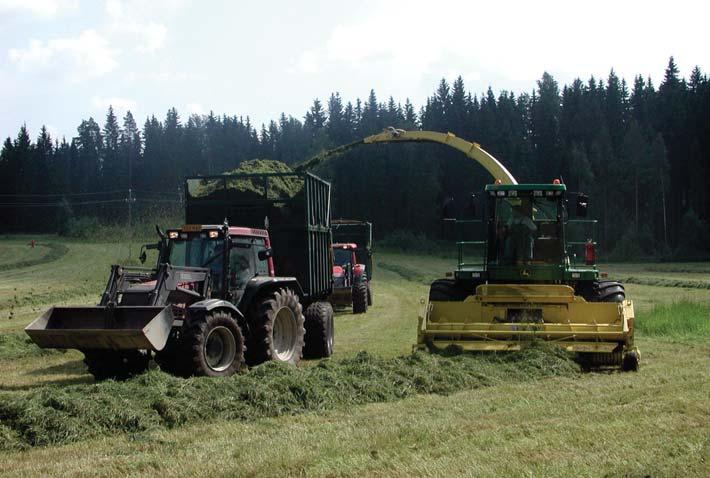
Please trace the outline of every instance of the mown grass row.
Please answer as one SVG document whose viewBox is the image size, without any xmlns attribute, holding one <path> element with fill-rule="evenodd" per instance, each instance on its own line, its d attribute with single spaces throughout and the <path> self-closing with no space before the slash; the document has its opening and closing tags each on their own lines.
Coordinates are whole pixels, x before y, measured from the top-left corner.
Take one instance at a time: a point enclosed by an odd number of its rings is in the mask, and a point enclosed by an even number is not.
<svg viewBox="0 0 710 478">
<path fill-rule="evenodd" d="M 638 277 L 633 276 L 625 278 L 622 282 L 630 284 L 665 287 L 678 288 L 703 289 L 710 290 L 710 281 L 686 279 L 669 279 L 658 277 Z"/>
<path fill-rule="evenodd" d="M 108 381 L 96 384 L 65 387 L 45 386 L 29 392 L 0 394 L 0 449 L 20 449 L 33 446 L 59 444 L 117 433 L 139 434 L 148 431 L 219 419 L 244 420 L 326 410 L 374 402 L 388 402 L 419 394 L 446 394 L 509 382 L 525 381 L 551 376 L 570 376 L 580 373 L 579 367 L 564 351 L 542 344 L 536 345 L 516 353 L 476 355 L 466 354 L 446 356 L 423 353 L 392 359 L 383 359 L 364 352 L 343 360 L 324 360 L 314 367 L 296 368 L 274 363 L 265 363 L 246 374 L 223 379 L 198 378 L 182 379 L 154 370 L 124 382 Z"/>
<path fill-rule="evenodd" d="M 69 250 L 69 248 L 65 245 L 53 242 L 42 242 L 37 245 L 42 246 L 48 249 L 47 253 L 39 257 L 8 263 L 4 263 L 0 264 L 0 272 L 16 269 L 31 267 L 56 261 L 66 255 Z"/>
</svg>

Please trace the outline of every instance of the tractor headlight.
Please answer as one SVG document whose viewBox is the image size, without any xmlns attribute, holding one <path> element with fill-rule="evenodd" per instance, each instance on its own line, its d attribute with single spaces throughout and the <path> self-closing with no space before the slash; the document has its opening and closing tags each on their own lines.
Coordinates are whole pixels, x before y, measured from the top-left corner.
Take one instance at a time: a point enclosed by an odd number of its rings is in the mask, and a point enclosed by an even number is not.
<svg viewBox="0 0 710 478">
<path fill-rule="evenodd" d="M 176 231 L 169 231 L 168 234 L 168 238 L 171 239 L 177 239 L 178 237 L 178 232 Z"/>
<path fill-rule="evenodd" d="M 209 231 L 209 238 L 212 239 L 217 238 L 219 233 L 217 232 L 219 231 Z"/>
</svg>

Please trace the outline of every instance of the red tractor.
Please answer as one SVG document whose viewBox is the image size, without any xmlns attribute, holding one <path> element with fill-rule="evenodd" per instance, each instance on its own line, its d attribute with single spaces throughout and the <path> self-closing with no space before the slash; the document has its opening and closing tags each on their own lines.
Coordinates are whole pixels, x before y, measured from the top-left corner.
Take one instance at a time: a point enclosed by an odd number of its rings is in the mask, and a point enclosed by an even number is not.
<svg viewBox="0 0 710 478">
<path fill-rule="evenodd" d="M 366 313 L 368 306 L 372 304 L 372 298 L 366 264 L 358 263 L 357 257 L 358 245 L 354 243 L 336 243 L 332 245 L 334 258 L 333 265 L 333 289 L 330 301 L 334 306 L 347 307 L 351 305 L 354 314 Z"/>
</svg>

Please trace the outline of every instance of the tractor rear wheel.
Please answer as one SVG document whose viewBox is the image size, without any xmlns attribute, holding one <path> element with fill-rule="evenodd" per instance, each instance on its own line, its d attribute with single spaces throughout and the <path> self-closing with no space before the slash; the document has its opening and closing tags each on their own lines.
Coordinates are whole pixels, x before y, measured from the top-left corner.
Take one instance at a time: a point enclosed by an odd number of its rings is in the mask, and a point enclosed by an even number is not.
<svg viewBox="0 0 710 478">
<path fill-rule="evenodd" d="M 207 376 L 213 377 L 230 376 L 240 371 L 244 364 L 244 339 L 240 328 L 236 321 L 228 312 L 217 311 L 206 315 L 202 318 L 194 318 L 191 322 L 185 337 L 185 344 L 190 361 L 190 375 Z"/>
<path fill-rule="evenodd" d="M 108 379 L 124 380 L 144 372 L 148 369 L 150 360 L 150 353 L 146 351 L 136 350 L 108 350 L 100 349 L 98 350 L 82 350 L 85 356 L 84 361 L 89 371 L 97 381 Z"/>
<path fill-rule="evenodd" d="M 334 337 L 334 332 L 333 309 L 330 303 L 323 301 L 318 301 L 310 305 L 305 312 L 305 344 L 303 350 L 303 356 L 306 358 L 322 358 L 332 356 Z"/>
<path fill-rule="evenodd" d="M 353 313 L 356 314 L 366 313 L 368 306 L 368 297 L 367 284 L 365 281 L 361 281 L 353 285 L 352 291 L 352 295 Z"/>
<path fill-rule="evenodd" d="M 367 284 L 367 304 L 368 306 L 372 306 L 373 304 L 372 293 L 370 283 L 368 279 Z"/>
<path fill-rule="evenodd" d="M 303 311 L 298 297 L 291 289 L 282 288 L 266 294 L 256 301 L 252 307 L 249 316 L 250 337 L 247 357 L 249 365 L 256 365 L 266 361 L 276 360 L 296 365 L 301 361 L 305 332 Z"/>
</svg>

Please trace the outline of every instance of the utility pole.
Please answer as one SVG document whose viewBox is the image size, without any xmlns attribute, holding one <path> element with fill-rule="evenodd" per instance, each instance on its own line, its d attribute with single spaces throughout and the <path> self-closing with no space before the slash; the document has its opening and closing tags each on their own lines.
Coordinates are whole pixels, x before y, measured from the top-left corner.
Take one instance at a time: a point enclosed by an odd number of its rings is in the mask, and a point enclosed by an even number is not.
<svg viewBox="0 0 710 478">
<path fill-rule="evenodd" d="M 133 238 L 132 223 L 132 205 L 135 200 L 132 193 L 132 164 L 133 148 L 129 147 L 127 157 L 128 155 L 128 196 L 127 200 L 128 206 L 128 219 L 129 241 L 129 260 L 132 255 L 132 242 Z"/>
<path fill-rule="evenodd" d="M 136 201 L 132 194 L 132 190 L 129 186 L 128 192 L 128 196 L 126 200 L 128 204 L 128 219 L 129 241 L 129 259 L 132 255 L 132 242 L 133 238 L 132 223 L 132 204 Z"/>
</svg>

